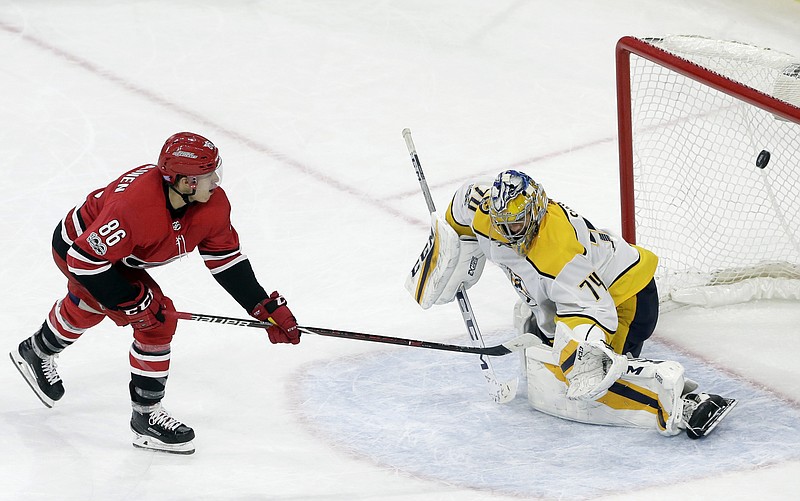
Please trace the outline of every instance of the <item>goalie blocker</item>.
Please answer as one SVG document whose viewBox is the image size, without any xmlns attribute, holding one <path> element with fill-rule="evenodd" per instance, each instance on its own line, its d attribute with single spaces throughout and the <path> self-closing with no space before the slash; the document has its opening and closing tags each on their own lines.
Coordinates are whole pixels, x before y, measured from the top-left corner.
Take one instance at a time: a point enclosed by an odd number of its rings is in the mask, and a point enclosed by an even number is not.
<svg viewBox="0 0 800 501">
<path fill-rule="evenodd" d="M 467 290 L 479 280 L 486 262 L 486 258 L 479 248 L 476 239 L 460 237 L 450 225 L 435 212 L 431 212 L 431 232 L 424 248 L 405 281 L 405 288 L 423 309 L 427 309 L 434 305 L 446 304 L 453 301 L 462 282 Z"/>
</svg>

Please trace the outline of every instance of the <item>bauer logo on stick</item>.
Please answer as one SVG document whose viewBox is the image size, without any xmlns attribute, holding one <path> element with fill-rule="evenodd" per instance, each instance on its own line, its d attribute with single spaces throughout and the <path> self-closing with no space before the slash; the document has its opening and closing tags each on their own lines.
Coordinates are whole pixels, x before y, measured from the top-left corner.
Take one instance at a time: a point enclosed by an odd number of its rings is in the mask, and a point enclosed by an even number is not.
<svg viewBox="0 0 800 501">
<path fill-rule="evenodd" d="M 194 316 L 192 320 L 204 322 L 224 324 L 226 325 L 247 326 L 254 322 L 248 320 L 235 319 L 229 318 L 225 318 L 210 316 Z"/>
</svg>

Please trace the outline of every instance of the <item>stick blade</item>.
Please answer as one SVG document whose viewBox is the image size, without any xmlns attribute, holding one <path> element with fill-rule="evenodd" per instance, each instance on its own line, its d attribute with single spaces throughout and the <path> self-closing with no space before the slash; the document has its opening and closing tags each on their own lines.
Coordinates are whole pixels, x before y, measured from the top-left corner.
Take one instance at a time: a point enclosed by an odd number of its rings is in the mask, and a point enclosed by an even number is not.
<svg viewBox="0 0 800 501">
<path fill-rule="evenodd" d="M 494 402 L 504 404 L 512 401 L 516 396 L 519 383 L 519 378 L 515 378 L 506 382 L 500 382 L 496 380 L 490 380 L 487 378 L 490 387 L 489 392 Z"/>
</svg>

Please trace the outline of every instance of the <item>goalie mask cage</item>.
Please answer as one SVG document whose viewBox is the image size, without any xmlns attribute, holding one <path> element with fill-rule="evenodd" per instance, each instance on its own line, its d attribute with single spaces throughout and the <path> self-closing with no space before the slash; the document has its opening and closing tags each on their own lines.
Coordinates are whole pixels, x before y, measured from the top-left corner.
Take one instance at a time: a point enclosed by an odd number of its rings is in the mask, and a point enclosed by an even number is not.
<svg viewBox="0 0 800 501">
<path fill-rule="evenodd" d="M 651 39 L 621 38 L 616 47 L 622 226 L 624 238 L 654 251 L 660 257 L 656 277 L 662 303 L 720 305 L 762 298 L 800 298 L 800 85 L 800 60 L 785 53 L 737 42 L 713 40 L 695 36 L 672 36 Z"/>
</svg>

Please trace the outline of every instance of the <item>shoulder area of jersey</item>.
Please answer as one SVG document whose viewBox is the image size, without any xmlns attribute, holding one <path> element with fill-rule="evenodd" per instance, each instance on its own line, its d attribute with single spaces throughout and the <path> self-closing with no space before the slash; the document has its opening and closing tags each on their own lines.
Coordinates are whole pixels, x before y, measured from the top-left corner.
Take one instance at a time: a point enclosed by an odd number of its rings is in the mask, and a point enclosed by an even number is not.
<svg viewBox="0 0 800 501">
<path fill-rule="evenodd" d="M 147 186 L 151 187 L 156 186 L 160 187 L 162 185 L 161 176 L 156 165 L 152 164 L 145 164 L 130 170 L 120 176 L 109 184 L 105 192 L 116 193 L 124 193 L 143 188 Z"/>
<path fill-rule="evenodd" d="M 488 206 L 490 199 L 490 195 L 491 183 L 484 180 L 478 180 L 465 183 L 458 189 L 456 196 L 461 195 L 463 205 L 470 208 L 472 210 L 476 210 L 479 205 L 483 204 L 486 206 L 484 210 L 488 211 Z"/>
<path fill-rule="evenodd" d="M 528 254 L 528 258 L 538 263 L 545 261 L 551 263 L 546 267 L 552 269 L 555 262 L 560 262 L 555 268 L 561 268 L 577 254 L 583 254 L 585 250 L 578 237 L 577 231 L 570 217 L 579 218 L 580 216 L 562 203 L 550 200 L 547 206 L 546 213 L 542 220 L 540 229 Z M 561 262 L 564 258 L 566 262 Z"/>
</svg>

